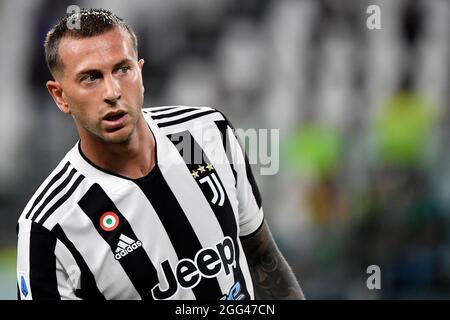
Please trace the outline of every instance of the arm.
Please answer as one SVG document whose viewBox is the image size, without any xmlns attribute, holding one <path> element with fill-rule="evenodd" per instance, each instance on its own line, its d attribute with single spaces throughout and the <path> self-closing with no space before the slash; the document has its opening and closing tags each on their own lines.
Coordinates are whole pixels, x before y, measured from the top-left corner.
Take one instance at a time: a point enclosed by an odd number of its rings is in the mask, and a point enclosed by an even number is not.
<svg viewBox="0 0 450 320">
<path fill-rule="evenodd" d="M 19 221 L 18 230 L 17 264 L 18 298 L 21 300 L 59 300 L 60 296 L 57 287 L 58 286 L 56 272 L 56 257 L 54 251 L 56 244 L 56 238 L 46 229 L 40 225 L 29 220 Z"/>
<path fill-rule="evenodd" d="M 291 269 L 282 255 L 277 246 L 266 223 L 264 221 L 262 227 L 253 235 L 249 238 L 242 240 L 243 249 L 246 255 L 251 275 L 253 280 L 255 295 L 255 299 L 271 300 L 280 299 L 305 299 L 302 291 Z"/>
</svg>

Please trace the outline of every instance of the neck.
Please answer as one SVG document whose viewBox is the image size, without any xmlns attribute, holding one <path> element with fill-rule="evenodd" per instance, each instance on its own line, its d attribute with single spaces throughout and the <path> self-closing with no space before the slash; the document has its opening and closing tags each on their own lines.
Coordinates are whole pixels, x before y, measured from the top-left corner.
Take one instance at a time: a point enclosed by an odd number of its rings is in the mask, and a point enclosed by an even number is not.
<svg viewBox="0 0 450 320">
<path fill-rule="evenodd" d="M 132 179 L 136 179 L 147 175 L 151 171 L 155 164 L 155 140 L 153 135 L 145 120 L 142 117 L 138 122 L 134 131 L 126 142 L 120 143 L 108 143 L 97 138 L 87 137 L 81 137 L 80 146 L 83 153 L 87 158 L 97 166 L 103 169 Z"/>
</svg>

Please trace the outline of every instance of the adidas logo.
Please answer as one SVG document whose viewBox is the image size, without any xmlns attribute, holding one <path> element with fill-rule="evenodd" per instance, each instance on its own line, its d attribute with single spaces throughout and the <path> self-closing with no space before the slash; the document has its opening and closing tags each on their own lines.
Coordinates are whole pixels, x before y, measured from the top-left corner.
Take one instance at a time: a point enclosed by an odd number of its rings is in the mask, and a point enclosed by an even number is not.
<svg viewBox="0 0 450 320">
<path fill-rule="evenodd" d="M 119 238 L 119 240 L 115 253 L 115 260 L 119 260 L 135 250 L 142 246 L 142 242 L 138 240 L 136 241 L 122 234 L 121 234 Z"/>
</svg>

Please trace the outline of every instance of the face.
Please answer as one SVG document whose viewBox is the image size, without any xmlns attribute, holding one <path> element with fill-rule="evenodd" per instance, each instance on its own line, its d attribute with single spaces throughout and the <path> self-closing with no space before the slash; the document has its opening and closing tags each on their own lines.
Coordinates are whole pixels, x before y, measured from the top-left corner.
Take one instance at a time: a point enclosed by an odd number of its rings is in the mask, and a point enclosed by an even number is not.
<svg viewBox="0 0 450 320">
<path fill-rule="evenodd" d="M 131 37 L 128 32 L 118 26 L 101 35 L 83 39 L 63 38 L 58 49 L 58 53 L 64 66 L 55 77 L 55 81 L 47 81 L 47 87 L 61 111 L 73 116 L 81 139 L 88 143 L 92 141 L 107 143 L 124 143 L 131 139 L 136 130 L 137 123 L 142 120 L 141 108 L 143 103 L 144 89 L 142 79 L 143 60 L 137 60 L 137 56 L 132 44 Z"/>
</svg>

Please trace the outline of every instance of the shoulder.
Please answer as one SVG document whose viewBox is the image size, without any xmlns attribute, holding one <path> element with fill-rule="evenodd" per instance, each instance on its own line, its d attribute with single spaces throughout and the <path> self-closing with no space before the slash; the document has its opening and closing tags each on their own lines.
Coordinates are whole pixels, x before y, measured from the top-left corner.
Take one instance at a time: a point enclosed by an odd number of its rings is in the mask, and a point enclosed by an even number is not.
<svg viewBox="0 0 450 320">
<path fill-rule="evenodd" d="M 218 121 L 223 121 L 228 122 L 227 118 L 220 110 L 206 106 L 164 106 L 160 107 L 154 107 L 143 109 L 144 115 L 147 121 L 152 121 L 160 128 L 167 133 L 180 131 L 184 130 L 188 130 L 195 127 L 202 127 L 211 125 Z"/>
<path fill-rule="evenodd" d="M 18 220 L 18 226 L 24 225 L 32 225 L 37 224 L 45 228 L 50 230 L 55 224 L 54 220 L 48 218 L 62 211 L 67 209 L 73 196 L 79 193 L 80 185 L 86 181 L 85 176 L 78 171 L 71 161 L 70 152 L 66 155 L 35 191 L 23 210 Z"/>
</svg>

